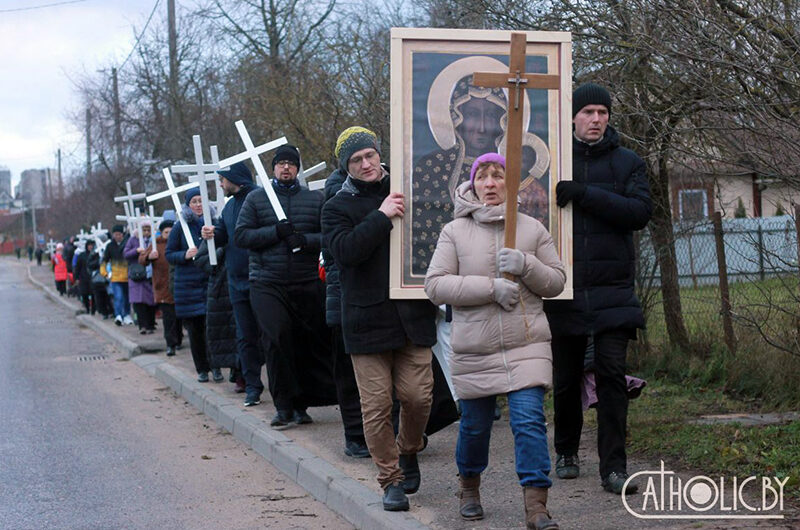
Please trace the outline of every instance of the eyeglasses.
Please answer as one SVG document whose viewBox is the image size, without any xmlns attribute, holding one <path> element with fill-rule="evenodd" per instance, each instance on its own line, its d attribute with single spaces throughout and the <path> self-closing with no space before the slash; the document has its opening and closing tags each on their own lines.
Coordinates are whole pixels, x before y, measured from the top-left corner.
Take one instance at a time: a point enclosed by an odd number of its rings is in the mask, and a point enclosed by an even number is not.
<svg viewBox="0 0 800 530">
<path fill-rule="evenodd" d="M 293 161 L 286 160 L 282 160 L 275 163 L 275 166 L 290 166 L 297 167 L 297 164 Z"/>
</svg>

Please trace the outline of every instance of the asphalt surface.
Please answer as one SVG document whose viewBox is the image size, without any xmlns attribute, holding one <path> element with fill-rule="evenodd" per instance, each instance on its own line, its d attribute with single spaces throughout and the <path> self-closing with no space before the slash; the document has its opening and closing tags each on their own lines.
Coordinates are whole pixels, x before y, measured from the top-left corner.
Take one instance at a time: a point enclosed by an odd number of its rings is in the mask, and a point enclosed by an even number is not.
<svg viewBox="0 0 800 530">
<path fill-rule="evenodd" d="M 27 281 L 25 269 L 0 259 L 0 529 L 123 528 L 176 529 L 324 528 L 343 529 L 352 527 L 266 461 L 145 372 L 93 332 L 78 326 L 73 312 L 53 303 Z"/>
<path fill-rule="evenodd" d="M 482 521 L 464 522 L 457 515 L 457 480 L 454 457 L 458 425 L 454 424 L 431 437 L 428 448 L 420 455 L 422 486 L 419 493 L 410 497 L 412 510 L 407 514 L 416 522 L 434 529 L 469 528 L 524 528 L 523 496 L 514 471 L 513 441 L 506 415 L 493 429 L 489 467 L 482 477 L 481 491 L 486 518 Z M 796 513 L 781 521 L 723 521 L 638 519 L 626 511 L 619 497 L 602 491 L 598 474 L 595 431 L 587 427 L 584 432 L 581 448 L 581 477 L 571 481 L 554 480 L 548 507 L 563 529 L 701 528 L 706 529 L 741 528 L 800 528 Z M 374 517 L 360 519 L 357 511 L 374 513 L 380 493 L 375 477 L 375 469 L 369 459 L 351 459 L 343 454 L 343 434 L 337 406 L 308 409 L 314 420 L 313 425 L 295 426 L 276 435 L 286 438 L 275 446 L 299 448 L 307 453 L 293 460 L 286 451 L 281 451 L 278 467 L 296 478 L 297 468 L 314 460 L 358 483 L 363 491 L 354 497 L 358 501 L 343 505 L 330 501 L 331 490 L 312 492 L 350 521 L 371 521 L 360 526 L 372 528 L 399 528 L 409 519 L 386 522 Z M 155 376 L 169 383 L 176 392 L 185 391 L 188 385 L 194 387 L 187 395 L 200 391 L 222 401 L 228 422 L 233 414 L 252 423 L 267 438 L 273 436 L 267 424 L 274 413 L 267 391 L 262 397 L 262 404 L 256 407 L 242 407 L 242 395 L 233 393 L 233 384 L 226 383 L 200 385 L 193 382 L 194 370 L 188 348 L 184 348 L 174 357 L 167 358 L 162 353 L 137 357 L 137 364 L 159 363 L 168 369 Z M 158 350 L 159 335 L 140 336 L 132 327 L 117 327 L 93 317 L 69 317 L 78 306 L 74 299 L 67 303 L 72 308 L 63 312 L 74 328 L 78 323 L 87 323 L 116 343 L 139 344 L 137 352 Z M 52 275 L 45 267 L 39 268 L 34 265 L 31 270 L 32 278 L 41 283 L 52 293 Z M 658 463 L 641 461 L 630 457 L 629 472 L 658 469 Z M 204 431 L 221 431 L 213 420 L 216 409 L 212 408 L 211 416 L 206 417 Z M 235 510 L 225 496 L 211 498 L 223 504 L 223 510 Z M 0 259 L 0 281 L 8 269 L 2 266 L 14 261 Z M 684 481 L 699 473 L 684 470 L 680 473 Z M 153 457 L 144 450 L 131 460 Z M 269 528 L 291 528 L 295 526 L 267 523 Z M 319 519 L 307 524 L 309 528 L 322 528 Z M 642 504 L 642 495 L 631 498 L 632 505 Z M 81 351 L 79 344 L 72 344 L 69 355 Z M 275 464 L 274 452 L 261 452 Z M 4 292 L 0 283 L 0 308 L 4 303 Z M 194 405 L 201 411 L 205 407 L 201 400 Z M 250 444 L 255 447 L 257 437 L 253 434 Z M 631 402 L 631 407 L 640 406 L 639 400 Z M 222 459 L 228 453 L 218 452 Z M 160 388 L 154 380 L 150 385 Z M 552 423 L 548 433 L 552 438 Z M 244 473 L 252 476 L 252 469 Z M 203 504 L 200 493 L 198 503 Z"/>
</svg>

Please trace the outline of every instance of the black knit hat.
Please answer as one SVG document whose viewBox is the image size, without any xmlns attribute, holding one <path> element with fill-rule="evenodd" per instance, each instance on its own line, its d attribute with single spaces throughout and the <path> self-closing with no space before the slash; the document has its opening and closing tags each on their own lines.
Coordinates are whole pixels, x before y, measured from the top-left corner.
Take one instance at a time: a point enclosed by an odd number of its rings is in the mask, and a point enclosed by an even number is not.
<svg viewBox="0 0 800 530">
<path fill-rule="evenodd" d="M 300 155 L 298 150 L 295 146 L 288 144 L 284 144 L 277 148 L 274 156 L 272 160 L 273 169 L 277 162 L 284 161 L 289 161 L 294 163 L 299 169 L 300 165 Z"/>
<path fill-rule="evenodd" d="M 120 224 L 119 224 L 112 226 L 112 233 L 117 232 L 124 233 L 124 226 Z"/>
<path fill-rule="evenodd" d="M 573 119 L 581 109 L 588 105 L 602 105 L 607 107 L 610 116 L 612 107 L 610 93 L 603 87 L 594 83 L 585 83 L 577 88 L 573 93 L 572 101 Z"/>
<path fill-rule="evenodd" d="M 170 219 L 165 219 L 160 223 L 158 227 L 159 231 L 163 232 L 164 229 L 170 227 L 174 226 L 174 221 Z"/>
<path fill-rule="evenodd" d="M 228 168 L 217 171 L 217 174 L 225 178 L 232 183 L 238 186 L 241 186 L 245 184 L 253 184 L 253 179 L 252 174 L 247 165 L 243 162 L 237 162 Z"/>
</svg>

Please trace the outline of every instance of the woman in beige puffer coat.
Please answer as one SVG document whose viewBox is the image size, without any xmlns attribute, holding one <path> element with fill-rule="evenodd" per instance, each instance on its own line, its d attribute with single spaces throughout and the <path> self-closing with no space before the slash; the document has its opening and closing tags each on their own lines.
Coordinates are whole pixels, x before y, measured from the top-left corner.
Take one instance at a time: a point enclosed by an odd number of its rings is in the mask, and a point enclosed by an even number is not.
<svg viewBox="0 0 800 530">
<path fill-rule="evenodd" d="M 435 304 L 450 304 L 453 308 L 451 340 L 453 352 L 451 368 L 453 384 L 460 399 L 462 414 L 456 453 L 461 488 L 460 514 L 467 520 L 481 519 L 483 514 L 478 491 L 481 473 L 488 464 L 489 443 L 496 395 L 507 394 L 511 426 L 514 436 L 517 475 L 524 489 L 527 526 L 536 529 L 559 528 L 547 514 L 546 503 L 550 467 L 543 404 L 545 388 L 552 384 L 552 361 L 549 326 L 542 309 L 542 297 L 557 296 L 564 289 L 565 273 L 550 235 L 541 223 L 525 214 L 518 214 L 516 249 L 503 248 L 505 217 L 505 159 L 497 153 L 488 153 L 475 160 L 469 181 L 458 187 L 455 199 L 455 219 L 442 230 L 425 281 L 425 291 Z M 513 274 L 515 281 L 503 279 L 503 273 Z"/>
</svg>

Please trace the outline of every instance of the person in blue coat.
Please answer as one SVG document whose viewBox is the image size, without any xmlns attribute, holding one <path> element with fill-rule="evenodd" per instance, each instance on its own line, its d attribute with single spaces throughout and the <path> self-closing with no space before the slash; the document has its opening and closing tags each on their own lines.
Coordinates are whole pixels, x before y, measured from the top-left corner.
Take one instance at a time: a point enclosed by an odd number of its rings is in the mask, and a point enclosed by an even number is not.
<svg viewBox="0 0 800 530">
<path fill-rule="evenodd" d="M 184 204 L 178 221 L 187 225 L 194 241 L 196 247 L 190 248 L 184 236 L 183 229 L 176 224 L 169 236 L 166 248 L 166 257 L 168 262 L 175 266 L 174 281 L 174 295 L 176 316 L 183 321 L 189 337 L 191 351 L 199 382 L 209 382 L 208 373 L 211 369 L 207 351 L 205 322 L 208 276 L 204 270 L 194 266 L 193 261 L 201 241 L 201 230 L 203 223 L 202 200 L 198 187 L 186 191 Z M 224 379 L 220 369 L 214 369 L 214 380 L 218 382 Z"/>
<path fill-rule="evenodd" d="M 234 233 L 241 208 L 250 192 L 259 188 L 253 182 L 252 174 L 244 162 L 238 162 L 227 169 L 218 171 L 221 186 L 226 196 L 230 198 L 213 226 L 203 227 L 201 236 L 205 239 L 213 238 L 217 247 L 226 249 L 225 256 L 228 290 L 236 324 L 238 354 L 245 385 L 245 406 L 254 406 L 260 404 L 260 397 L 264 389 L 261 379 L 261 369 L 265 357 L 260 348 L 259 339 L 260 333 L 257 321 L 250 303 L 250 287 L 248 275 L 248 250 L 237 245 L 234 239 Z"/>
</svg>

